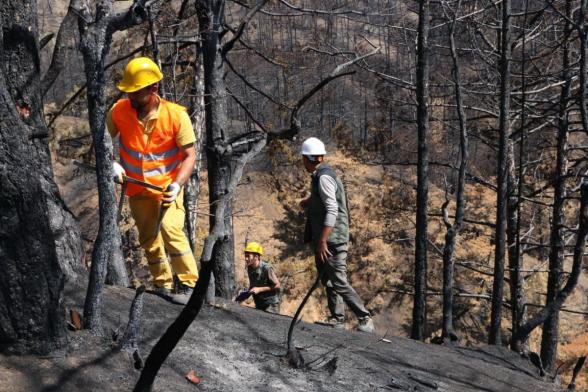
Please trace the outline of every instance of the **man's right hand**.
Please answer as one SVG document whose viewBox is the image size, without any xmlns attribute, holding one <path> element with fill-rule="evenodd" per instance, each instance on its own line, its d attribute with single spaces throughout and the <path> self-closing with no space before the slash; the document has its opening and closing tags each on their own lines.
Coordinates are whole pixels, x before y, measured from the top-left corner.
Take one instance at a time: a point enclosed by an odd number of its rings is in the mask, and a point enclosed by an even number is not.
<svg viewBox="0 0 588 392">
<path fill-rule="evenodd" d="M 332 256 L 332 253 L 329 251 L 328 246 L 326 241 L 319 241 L 318 245 L 317 243 L 316 253 L 320 261 L 324 263 Z"/>
<path fill-rule="evenodd" d="M 113 164 L 113 168 L 114 178 L 115 182 L 121 183 L 122 184 L 126 175 L 126 171 L 125 170 L 118 162 L 114 161 Z"/>
</svg>

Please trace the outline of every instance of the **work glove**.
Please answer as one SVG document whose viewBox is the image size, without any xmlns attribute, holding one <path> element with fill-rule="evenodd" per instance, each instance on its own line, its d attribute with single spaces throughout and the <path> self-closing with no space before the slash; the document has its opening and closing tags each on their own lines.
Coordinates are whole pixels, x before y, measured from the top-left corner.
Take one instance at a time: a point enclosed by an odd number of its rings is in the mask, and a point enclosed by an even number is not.
<svg viewBox="0 0 588 392">
<path fill-rule="evenodd" d="M 236 302 L 242 302 L 249 298 L 251 295 L 251 294 L 248 289 L 243 289 L 240 293 L 235 299 Z"/>
<path fill-rule="evenodd" d="M 167 187 L 163 194 L 162 203 L 163 207 L 169 207 L 173 201 L 175 201 L 179 193 L 181 188 L 180 185 L 175 182 L 173 182 Z"/>
<path fill-rule="evenodd" d="M 114 161 L 113 164 L 114 181 L 122 184 L 126 175 L 126 171 L 125 170 L 118 162 Z"/>
</svg>

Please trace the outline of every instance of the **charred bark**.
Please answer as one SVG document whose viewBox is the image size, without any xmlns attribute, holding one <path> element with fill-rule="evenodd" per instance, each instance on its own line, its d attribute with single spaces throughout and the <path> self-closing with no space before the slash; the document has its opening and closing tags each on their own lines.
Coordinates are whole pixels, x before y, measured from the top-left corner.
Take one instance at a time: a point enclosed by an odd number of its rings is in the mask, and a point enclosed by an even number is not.
<svg viewBox="0 0 588 392">
<path fill-rule="evenodd" d="M 204 109 L 204 83 L 203 78 L 202 55 L 199 45 L 196 45 L 196 60 L 194 64 L 194 80 L 192 88 L 195 97 L 191 99 L 189 111 L 192 115 L 193 126 L 196 137 L 196 162 L 193 172 L 185 186 L 185 200 L 184 205 L 186 212 L 186 229 L 191 248 L 194 251 L 196 247 L 197 235 L 197 218 L 198 202 L 200 194 L 200 173 L 202 158 L 202 147 L 204 143 L 202 130 L 205 126 Z"/>
<path fill-rule="evenodd" d="M 569 43 L 567 39 L 563 42 L 563 61 L 562 66 L 563 72 L 562 77 L 564 83 L 561 90 L 558 116 L 556 162 L 555 170 L 553 174 L 554 188 L 554 197 L 551 217 L 549 263 L 549 270 L 547 286 L 546 307 L 555 300 L 561 287 L 564 258 L 565 242 L 564 235 L 565 213 L 565 206 L 567 194 L 565 175 L 567 171 L 568 161 L 567 156 L 569 128 L 569 103 L 571 88 L 571 79 L 569 51 Z M 559 320 L 559 311 L 555 311 L 547 318 L 543 324 L 541 344 L 541 359 L 545 370 L 549 373 L 553 372 L 557 355 Z M 566 15 L 571 16 L 571 5 L 569 0 L 566 4 Z M 564 36 L 569 38 L 570 25 L 566 22 Z"/>
<path fill-rule="evenodd" d="M 105 90 L 108 83 L 105 73 L 105 59 L 109 51 L 113 33 L 144 21 L 146 16 L 143 1 L 137 1 L 125 13 L 115 14 L 113 10 L 113 0 L 100 1 L 97 5 L 94 13 L 80 0 L 72 0 L 71 6 L 77 10 L 80 35 L 80 48 L 83 55 L 87 86 L 88 115 L 96 158 L 96 169 L 99 198 L 99 228 L 92 254 L 92 263 L 88 288 L 84 308 L 84 327 L 97 334 L 101 334 L 101 297 L 109 263 L 119 263 L 114 270 L 122 272 L 124 268 L 122 254 L 120 250 L 120 235 L 117 223 L 117 207 L 112 176 L 112 161 L 105 134 L 105 119 L 108 108 Z M 113 254 L 119 254 L 116 259 L 111 258 Z M 119 252 L 111 251 L 118 246 Z M 125 283 L 128 285 L 128 276 Z"/>
<path fill-rule="evenodd" d="M 489 332 L 489 344 L 496 345 L 501 345 L 502 341 L 501 331 L 502 309 L 504 282 L 504 270 L 505 248 L 507 194 L 508 188 L 507 143 L 510 131 L 511 66 L 511 0 L 503 0 L 502 6 L 501 49 L 500 72 L 501 79 L 500 96 L 499 137 L 498 143 L 497 182 L 496 222 L 495 235 L 494 273 L 491 310 L 491 318 Z"/>
<path fill-rule="evenodd" d="M 429 0 L 424 0 L 419 3 L 416 82 L 418 147 L 416 225 L 414 278 L 415 292 L 413 305 L 411 339 L 424 340 L 426 322 L 427 260 L 427 215 L 429 159 L 428 155 L 429 123 L 428 90 L 429 76 L 429 54 L 428 42 L 430 17 Z"/>
<path fill-rule="evenodd" d="M 522 260 L 520 249 L 520 203 L 522 202 L 519 191 L 522 187 L 518 182 L 522 181 L 522 167 L 519 171 L 518 181 L 515 169 L 515 163 L 514 148 L 512 140 L 508 140 L 507 161 L 508 178 L 507 181 L 507 208 L 506 237 L 508 253 L 510 301 L 511 307 L 512 330 L 514 334 L 524 319 L 524 281 L 522 273 L 520 272 Z"/>
<path fill-rule="evenodd" d="M 443 251 L 443 305 L 442 338 L 443 342 L 450 344 L 458 339 L 453 322 L 453 293 L 454 271 L 454 255 L 456 239 L 463 224 L 465 209 L 465 184 L 468 160 L 469 156 L 468 146 L 467 121 L 463 103 L 460 69 L 454 37 L 457 14 L 461 5 L 461 1 L 459 1 L 453 16 L 449 35 L 451 54 L 453 65 L 452 71 L 454 80 L 455 98 L 456 103 L 460 134 L 460 161 L 458 177 L 456 187 L 456 206 L 455 219 L 452 225 L 449 221 L 447 206 L 450 200 L 447 199 L 443 209 L 444 222 L 447 230 L 445 237 L 445 245 Z"/>
<path fill-rule="evenodd" d="M 107 265 L 110 261 L 115 237 L 120 237 L 117 224 L 116 213 L 116 201 L 114 185 L 111 172 L 112 162 L 105 140 L 105 119 L 107 108 L 105 89 L 107 82 L 104 71 L 104 58 L 110 47 L 111 35 L 106 33 L 107 27 L 107 21 L 103 20 L 99 23 L 94 23 L 92 27 L 86 25 L 80 17 L 80 34 L 81 38 L 80 47 L 84 60 L 84 66 L 87 82 L 87 98 L 89 122 L 95 150 L 96 162 L 97 184 L 99 195 L 99 228 L 92 254 L 92 262 L 89 283 L 84 308 L 84 327 L 91 330 L 95 333 L 101 333 L 101 303 L 103 286 L 105 282 L 107 271 Z M 89 9 L 85 16 L 91 17 Z"/>
<path fill-rule="evenodd" d="M 234 261 L 234 240 L 232 216 L 233 204 L 231 200 L 222 210 L 224 214 L 222 221 L 215 221 L 215 217 L 219 212 L 219 200 L 227 191 L 229 179 L 235 167 L 229 156 L 224 155 L 222 145 L 226 143 L 230 136 L 227 117 L 227 95 L 224 77 L 224 64 L 221 52 L 222 48 L 220 32 L 224 23 L 224 10 L 225 2 L 221 0 L 210 0 L 206 1 L 198 1 L 196 5 L 201 33 L 203 56 L 206 128 L 209 196 L 210 210 L 210 227 L 214 224 L 220 224 L 225 227 L 220 231 L 225 234 L 215 245 L 213 249 L 213 258 L 215 262 L 213 268 L 216 296 L 231 299 L 234 294 L 234 280 L 235 276 Z"/>
<path fill-rule="evenodd" d="M 120 343 L 120 348 L 131 353 L 137 351 L 138 348 L 137 343 L 139 336 L 141 321 L 141 317 L 143 306 L 143 298 L 145 291 L 145 286 L 141 285 L 136 289 L 136 293 L 129 311 L 129 320 L 126 328 Z"/>
<path fill-rule="evenodd" d="M 80 232 L 72 216 L 63 203 L 53 177 L 47 140 L 48 132 L 44 119 L 39 65 L 37 15 L 36 2 L 32 0 L 8 1 L 0 2 L 0 123 L 0 217 L 0 334 L 0 353 L 46 353 L 65 346 L 65 313 L 61 303 L 62 290 L 67 276 L 76 277 L 82 252 Z"/>
<path fill-rule="evenodd" d="M 45 96 L 49 90 L 53 85 L 66 65 L 68 41 L 72 39 L 71 34 L 73 34 L 77 17 L 73 10 L 70 6 L 61 23 L 56 37 L 55 44 L 50 65 L 42 80 L 41 87 L 43 96 Z"/>
</svg>

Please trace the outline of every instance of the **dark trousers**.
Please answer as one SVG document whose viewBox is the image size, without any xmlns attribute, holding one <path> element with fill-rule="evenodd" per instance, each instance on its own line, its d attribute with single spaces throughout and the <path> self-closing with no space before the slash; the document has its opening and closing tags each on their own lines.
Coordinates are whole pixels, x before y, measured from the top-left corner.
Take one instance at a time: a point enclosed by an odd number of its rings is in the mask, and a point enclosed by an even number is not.
<svg viewBox="0 0 588 392">
<path fill-rule="evenodd" d="M 262 310 L 269 313 L 279 314 L 280 312 L 280 303 L 275 303 L 277 304 L 271 304 L 264 306 L 256 307 L 257 309 Z"/>
<path fill-rule="evenodd" d="M 346 262 L 348 251 L 348 244 L 330 245 L 329 243 L 328 248 L 332 255 L 328 258 L 326 262 L 321 262 L 317 256 L 315 256 L 315 263 L 319 273 L 324 270 L 321 281 L 326 290 L 328 305 L 331 316 L 341 320 L 345 318 L 345 312 L 344 303 L 348 306 L 358 318 L 370 316 L 369 312 L 365 307 L 362 300 L 347 280 L 347 267 Z"/>
</svg>

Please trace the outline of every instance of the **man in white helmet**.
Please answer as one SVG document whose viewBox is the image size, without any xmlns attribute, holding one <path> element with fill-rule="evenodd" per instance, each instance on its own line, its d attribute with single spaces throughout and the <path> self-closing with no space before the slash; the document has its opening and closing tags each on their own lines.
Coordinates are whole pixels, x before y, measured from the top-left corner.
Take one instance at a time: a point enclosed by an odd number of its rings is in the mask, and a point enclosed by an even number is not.
<svg viewBox="0 0 588 392">
<path fill-rule="evenodd" d="M 300 202 L 300 206 L 306 209 L 305 242 L 311 242 L 315 253 L 315 261 L 318 273 L 323 272 L 322 283 L 325 288 L 330 312 L 329 323 L 338 328 L 345 328 L 345 313 L 344 302 L 353 311 L 359 321 L 358 330 L 370 333 L 374 332 L 374 326 L 369 312 L 365 307 L 362 300 L 347 280 L 347 267 L 346 262 L 348 250 L 349 234 L 349 215 L 345 190 L 342 182 L 333 170 L 324 160 L 326 153 L 325 146 L 319 139 L 312 137 L 305 140 L 302 145 L 301 152 L 305 169 L 312 174 L 310 196 Z"/>
</svg>

